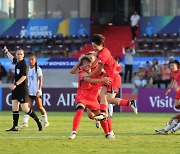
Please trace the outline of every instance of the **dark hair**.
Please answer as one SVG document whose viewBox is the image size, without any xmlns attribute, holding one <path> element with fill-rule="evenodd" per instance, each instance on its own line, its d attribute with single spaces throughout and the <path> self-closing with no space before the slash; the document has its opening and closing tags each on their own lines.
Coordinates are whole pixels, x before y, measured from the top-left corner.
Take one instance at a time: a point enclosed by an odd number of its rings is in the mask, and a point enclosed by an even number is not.
<svg viewBox="0 0 180 154">
<path fill-rule="evenodd" d="M 37 61 L 37 57 L 33 54 L 29 57 L 34 57 L 36 59 L 35 66 L 35 70 L 37 74 L 37 66 L 38 68 Z"/>
<path fill-rule="evenodd" d="M 82 57 L 80 64 L 82 67 L 83 62 L 86 61 L 90 63 L 91 63 L 90 59 L 88 57 L 84 56 L 85 57 Z"/>
<path fill-rule="evenodd" d="M 94 34 L 92 37 L 91 41 L 96 44 L 99 45 L 103 44 L 104 47 L 104 45 L 105 37 L 103 35 L 99 34 Z"/>
<path fill-rule="evenodd" d="M 178 69 L 179 68 L 179 64 L 180 65 L 178 60 L 172 60 L 174 61 L 170 61 L 169 64 L 169 65 L 173 63 L 177 65 Z"/>
</svg>

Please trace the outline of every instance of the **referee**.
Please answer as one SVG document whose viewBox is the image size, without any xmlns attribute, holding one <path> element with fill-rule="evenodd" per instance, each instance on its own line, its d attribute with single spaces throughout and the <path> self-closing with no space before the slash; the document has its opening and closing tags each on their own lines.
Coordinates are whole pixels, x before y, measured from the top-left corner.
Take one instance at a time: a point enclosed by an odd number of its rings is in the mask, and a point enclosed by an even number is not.
<svg viewBox="0 0 180 154">
<path fill-rule="evenodd" d="M 11 61 L 15 64 L 15 82 L 10 88 L 10 89 L 12 92 L 12 97 L 11 95 L 12 102 L 13 120 L 13 127 L 5 131 L 18 131 L 19 110 L 19 103 L 20 105 L 22 110 L 27 114 L 33 118 L 36 122 L 38 126 L 39 131 L 43 130 L 42 129 L 42 125 L 35 112 L 28 107 L 28 93 L 27 76 L 27 72 L 28 72 L 26 63 L 24 59 L 24 52 L 22 49 L 18 49 L 16 52 L 16 58 L 9 52 L 6 46 L 4 48 L 5 55 L 6 54 Z"/>
</svg>

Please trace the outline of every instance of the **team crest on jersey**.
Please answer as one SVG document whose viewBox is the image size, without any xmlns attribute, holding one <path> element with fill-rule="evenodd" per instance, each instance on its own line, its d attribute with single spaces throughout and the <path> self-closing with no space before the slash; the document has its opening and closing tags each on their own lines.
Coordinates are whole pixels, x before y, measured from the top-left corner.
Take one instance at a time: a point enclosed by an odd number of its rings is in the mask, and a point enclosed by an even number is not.
<svg viewBox="0 0 180 154">
<path fill-rule="evenodd" d="M 18 75 L 20 73 L 20 69 L 18 69 L 16 71 Z"/>
</svg>

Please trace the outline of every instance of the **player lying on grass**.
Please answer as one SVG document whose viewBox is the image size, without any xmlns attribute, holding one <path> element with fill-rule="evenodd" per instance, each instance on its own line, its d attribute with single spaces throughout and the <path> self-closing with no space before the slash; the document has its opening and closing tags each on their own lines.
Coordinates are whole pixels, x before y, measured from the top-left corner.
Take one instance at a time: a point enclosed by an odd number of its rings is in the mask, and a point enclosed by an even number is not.
<svg viewBox="0 0 180 154">
<path fill-rule="evenodd" d="M 179 61 L 175 60 L 171 62 L 170 63 L 170 68 L 172 72 L 172 80 L 170 84 L 170 86 L 165 95 L 169 95 L 168 94 L 173 88 L 175 84 L 176 82 L 177 84 L 177 85 L 175 89 L 176 93 L 174 104 L 176 109 L 180 109 L 180 71 L 179 67 L 180 67 Z M 180 113 L 176 114 L 174 117 L 173 116 L 170 120 L 167 125 L 164 129 L 156 130 L 154 131 L 158 134 L 168 134 L 168 131 L 171 130 L 171 133 L 175 133 L 179 128 L 180 130 Z"/>
<path fill-rule="evenodd" d="M 97 87 L 97 86 L 101 87 L 102 86 L 96 83 L 103 83 L 110 84 L 110 80 L 108 77 L 96 78 L 92 78 L 88 77 L 88 75 L 91 71 L 91 62 L 89 58 L 85 56 L 84 55 L 72 69 L 71 72 L 72 74 L 76 74 L 79 67 L 80 67 L 78 75 L 78 87 L 75 102 L 76 100 L 76 112 L 74 116 L 72 133 L 70 134 L 69 139 L 73 139 L 76 137 L 76 133 L 79 125 L 80 123 L 81 118 L 86 107 L 94 113 L 94 114 L 91 118 L 91 119 L 100 120 L 102 126 L 105 134 L 106 138 L 114 138 L 114 137 L 109 130 L 109 128 L 108 123 L 106 119 L 104 119 L 104 115 L 101 115 L 100 112 L 100 106 L 97 100 L 98 94 L 99 94 L 99 90 Z"/>
</svg>

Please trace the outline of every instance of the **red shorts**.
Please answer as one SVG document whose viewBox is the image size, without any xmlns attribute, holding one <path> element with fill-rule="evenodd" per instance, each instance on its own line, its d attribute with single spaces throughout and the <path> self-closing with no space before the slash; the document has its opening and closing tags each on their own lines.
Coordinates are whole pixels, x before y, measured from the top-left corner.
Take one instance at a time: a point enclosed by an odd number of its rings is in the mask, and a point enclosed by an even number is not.
<svg viewBox="0 0 180 154">
<path fill-rule="evenodd" d="M 99 110 L 100 108 L 100 106 L 97 100 L 92 101 L 84 99 L 80 99 L 79 102 L 75 103 L 77 104 L 80 103 L 84 105 L 84 107 L 86 107 L 91 110 Z"/>
<path fill-rule="evenodd" d="M 121 85 L 121 78 L 119 74 L 114 74 L 111 78 L 110 76 L 111 80 L 112 80 L 110 85 L 106 85 L 107 89 L 107 92 L 110 93 L 118 93 L 119 89 Z"/>
<path fill-rule="evenodd" d="M 176 94 L 175 99 L 180 99 L 180 89 Z"/>
</svg>

